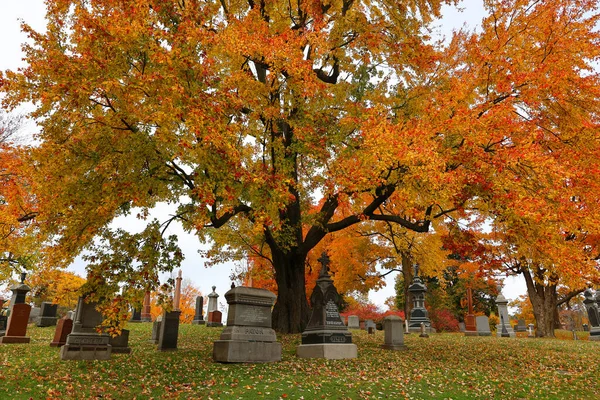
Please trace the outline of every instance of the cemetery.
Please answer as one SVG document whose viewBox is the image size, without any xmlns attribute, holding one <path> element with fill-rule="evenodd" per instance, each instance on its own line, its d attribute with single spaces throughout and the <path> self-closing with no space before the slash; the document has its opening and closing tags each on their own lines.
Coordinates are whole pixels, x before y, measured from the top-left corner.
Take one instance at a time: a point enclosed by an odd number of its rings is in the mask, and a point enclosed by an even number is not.
<svg viewBox="0 0 600 400">
<path fill-rule="evenodd" d="M 0 277 L 0 399 L 599 399 L 600 387 L 600 4 L 590 0 L 392 0 L 362 1 L 31 0 L 2 2 L 0 9 Z"/>
</svg>

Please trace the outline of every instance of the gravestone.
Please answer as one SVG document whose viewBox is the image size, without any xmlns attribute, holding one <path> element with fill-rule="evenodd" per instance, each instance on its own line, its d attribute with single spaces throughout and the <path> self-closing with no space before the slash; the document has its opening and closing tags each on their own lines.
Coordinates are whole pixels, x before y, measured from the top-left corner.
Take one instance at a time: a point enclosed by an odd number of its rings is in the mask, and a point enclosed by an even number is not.
<svg viewBox="0 0 600 400">
<path fill-rule="evenodd" d="M 159 344 L 158 343 L 160 332 L 162 321 L 162 316 L 158 318 L 157 319 L 157 320 L 153 322 L 151 337 L 149 341 L 155 344 Z"/>
<path fill-rule="evenodd" d="M 15 304 L 24 304 L 25 302 L 26 294 L 32 289 L 24 283 L 24 281 L 27 275 L 26 273 L 20 273 L 21 282 L 14 285 L 10 289 L 13 293 L 10 301 L 9 308 L 9 315 L 13 308 Z"/>
<path fill-rule="evenodd" d="M 241 286 L 232 288 L 225 295 L 228 305 L 227 327 L 223 331 L 219 340 L 215 341 L 213 347 L 213 360 L 218 362 L 251 363 L 276 362 L 281 360 L 282 346 L 277 340 L 275 332 L 272 328 L 271 309 L 277 297 L 268 290 Z"/>
<path fill-rule="evenodd" d="M 222 321 L 222 314 L 219 310 L 215 310 L 208 313 L 208 321 L 206 322 L 206 326 L 209 327 L 219 327 L 223 326 Z"/>
<path fill-rule="evenodd" d="M 203 297 L 201 296 L 197 296 L 196 298 L 196 302 L 195 315 L 192 324 L 195 324 L 204 325 L 205 323 L 203 315 Z"/>
<path fill-rule="evenodd" d="M 351 315 L 349 316 L 348 317 L 348 326 L 346 326 L 350 329 L 360 329 L 360 324 L 359 317 L 355 315 Z"/>
<path fill-rule="evenodd" d="M 43 302 L 41 305 L 41 312 L 37 324 L 38 327 L 43 327 L 56 326 L 57 322 L 57 314 L 58 304 L 53 304 L 49 302 Z"/>
<path fill-rule="evenodd" d="M 129 334 L 130 331 L 126 329 L 122 329 L 121 334 L 115 337 L 112 337 L 109 339 L 109 343 L 112 347 L 112 353 L 118 353 L 127 354 L 131 353 L 131 348 L 128 346 Z M 140 322 L 142 321 L 137 321 Z"/>
<path fill-rule="evenodd" d="M 23 343 L 30 343 L 30 338 L 26 336 L 27 326 L 31 309 L 31 305 L 20 303 L 16 303 L 13 307 L 9 317 L 6 331 L 4 336 L 0 338 L 0 343 L 4 344 Z"/>
<path fill-rule="evenodd" d="M 207 314 L 213 311 L 217 311 L 218 309 L 218 299 L 219 295 L 216 292 L 216 286 L 212 286 L 212 290 L 213 290 L 208 296 Z"/>
<path fill-rule="evenodd" d="M 519 319 L 516 328 L 515 327 L 516 332 L 526 332 L 527 330 L 527 326 L 524 319 Z"/>
<path fill-rule="evenodd" d="M 297 356 L 301 358 L 311 358 L 344 359 L 357 357 L 357 346 L 352 343 L 352 335 L 341 320 L 338 306 L 340 301 L 340 297 L 328 273 L 329 259 L 325 251 L 319 260 L 322 264 L 322 268 L 310 298 L 312 309 L 310 320 L 305 330 L 302 334 L 302 344 L 297 347 Z"/>
<path fill-rule="evenodd" d="M 583 302 L 586 309 L 589 322 L 589 341 L 600 341 L 600 290 L 596 290 L 595 296 L 591 289 L 587 289 L 584 293 L 584 300 Z"/>
<path fill-rule="evenodd" d="M 41 308 L 37 306 L 33 306 L 29 315 L 29 319 L 28 323 L 36 323 L 36 326 L 41 313 Z"/>
<path fill-rule="evenodd" d="M 464 333 L 466 329 L 465 324 L 464 322 L 459 322 L 458 327 L 459 325 L 459 331 L 463 333 Z"/>
<path fill-rule="evenodd" d="M 75 320 L 73 324 L 72 332 L 67 336 L 66 343 L 61 347 L 60 356 L 61 360 L 106 360 L 110 359 L 112 347 L 109 343 L 109 335 L 104 333 L 99 334 L 95 328 L 102 323 L 102 314 L 96 310 L 96 303 L 89 303 L 84 301 L 83 297 L 80 297 L 77 304 Z"/>
<path fill-rule="evenodd" d="M 178 334 L 179 322 L 181 311 L 170 311 L 163 314 L 158 340 L 158 350 L 163 351 L 173 351 L 177 350 Z"/>
<path fill-rule="evenodd" d="M 405 350 L 406 346 L 404 345 L 404 341 L 403 322 L 401 318 L 395 315 L 391 315 L 384 318 L 384 343 L 381 347 L 387 350 Z"/>
<path fill-rule="evenodd" d="M 369 331 L 370 328 L 372 328 L 373 332 L 376 328 L 376 325 L 373 320 L 370 319 L 365 321 L 365 330 Z"/>
<path fill-rule="evenodd" d="M 71 333 L 73 325 L 73 320 L 69 318 L 65 315 L 64 317 L 59 320 L 57 324 L 53 341 L 50 344 L 51 347 L 59 347 L 63 346 L 66 342 L 67 336 Z"/>
<path fill-rule="evenodd" d="M 508 301 L 503 295 L 499 286 L 499 294 L 495 301 L 497 305 L 500 323 L 496 325 L 496 337 L 502 337 L 505 330 L 507 332 L 504 334 L 509 336 L 507 337 L 517 337 L 510 323 L 508 312 Z"/>
<path fill-rule="evenodd" d="M 477 332 L 478 336 L 491 336 L 491 332 L 489 324 L 489 320 L 487 316 L 477 316 L 476 319 Z"/>
<path fill-rule="evenodd" d="M 410 286 L 409 286 L 408 290 L 411 295 L 413 303 L 413 307 L 408 318 L 409 322 L 409 331 L 414 332 L 421 332 L 421 323 L 424 323 L 427 331 L 430 331 L 431 324 L 425 304 L 425 293 L 428 291 L 426 286 L 418 275 L 419 270 L 418 263 L 415 266 L 415 275 Z"/>
<path fill-rule="evenodd" d="M 150 296 L 150 292 L 146 292 L 144 296 L 141 315 L 141 322 L 150 322 L 152 321 L 151 312 L 151 306 L 150 302 L 151 300 Z"/>
<path fill-rule="evenodd" d="M 136 323 L 140 323 L 142 322 L 141 315 L 142 314 L 141 309 L 138 309 L 134 307 L 132 312 L 132 316 L 129 322 Z"/>
<path fill-rule="evenodd" d="M 534 332 L 534 324 L 529 324 L 528 327 L 528 338 L 533 338 L 535 337 Z"/>
</svg>

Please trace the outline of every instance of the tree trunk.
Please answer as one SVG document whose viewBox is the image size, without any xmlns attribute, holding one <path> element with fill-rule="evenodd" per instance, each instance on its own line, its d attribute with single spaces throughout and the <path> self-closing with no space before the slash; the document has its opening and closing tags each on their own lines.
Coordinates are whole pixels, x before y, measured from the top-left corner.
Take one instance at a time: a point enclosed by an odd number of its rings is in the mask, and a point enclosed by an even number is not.
<svg viewBox="0 0 600 400">
<path fill-rule="evenodd" d="M 401 252 L 402 268 L 404 292 L 405 305 L 404 303 L 405 320 L 409 320 L 410 312 L 412 308 L 412 297 L 408 289 L 412 282 L 413 276 L 413 269 L 412 260 L 409 254 L 405 252 Z"/>
<path fill-rule="evenodd" d="M 557 307 L 557 288 L 556 284 L 546 284 L 540 283 L 541 279 L 535 282 L 529 269 L 524 267 L 522 271 L 526 281 L 529 298 L 532 304 L 534 316 L 535 316 L 537 327 L 536 337 L 554 337 L 555 318 L 555 314 Z"/>
<path fill-rule="evenodd" d="M 299 255 L 295 252 L 286 252 L 276 249 L 272 249 L 273 262 L 275 267 L 275 277 L 278 288 L 277 300 L 272 313 L 272 326 L 277 332 L 284 333 L 301 333 L 307 324 L 310 316 L 310 310 L 307 299 L 305 285 L 305 265 L 306 255 Z"/>
</svg>

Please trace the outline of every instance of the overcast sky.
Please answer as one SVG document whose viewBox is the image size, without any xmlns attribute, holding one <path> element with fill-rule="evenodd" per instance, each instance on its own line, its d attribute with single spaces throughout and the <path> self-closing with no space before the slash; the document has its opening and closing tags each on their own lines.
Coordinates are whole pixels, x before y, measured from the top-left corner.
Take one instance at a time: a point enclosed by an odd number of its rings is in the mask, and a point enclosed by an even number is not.
<svg viewBox="0 0 600 400">
<path fill-rule="evenodd" d="M 0 58 L 0 70 L 14 70 L 25 65 L 22 60 L 21 45 L 27 38 L 20 30 L 20 21 L 23 20 L 37 30 L 42 32 L 45 28 L 45 8 L 43 0 L 0 0 Z M 211 286 L 217 285 L 217 293 L 221 294 L 220 303 L 226 303 L 223 295 L 228 289 L 231 283 L 229 277 L 232 272 L 233 265 L 223 265 L 209 269 L 204 267 L 204 262 L 198 253 L 200 246 L 196 238 L 192 235 L 187 234 L 173 224 L 167 233 L 179 235 L 179 243 L 186 256 L 182 265 L 183 277 L 191 280 L 206 295 L 211 292 Z M 444 7 L 444 19 L 439 22 L 437 32 L 448 37 L 452 30 L 465 26 L 471 30 L 476 29 L 484 14 L 482 0 L 466 0 L 467 6 L 464 0 L 460 7 L 465 10 L 460 11 L 453 7 Z M 376 304 L 382 307 L 386 298 L 394 295 L 394 273 L 386 277 L 387 286 L 377 292 L 371 291 L 369 297 Z M 525 286 L 521 277 L 507 279 L 504 293 L 507 298 L 512 299 L 525 292 Z M 133 217 L 119 219 L 114 225 L 125 228 L 140 225 Z M 70 269 L 85 277 L 84 263 L 78 261 Z M 168 215 L 168 208 L 161 208 L 155 215 Z"/>
</svg>

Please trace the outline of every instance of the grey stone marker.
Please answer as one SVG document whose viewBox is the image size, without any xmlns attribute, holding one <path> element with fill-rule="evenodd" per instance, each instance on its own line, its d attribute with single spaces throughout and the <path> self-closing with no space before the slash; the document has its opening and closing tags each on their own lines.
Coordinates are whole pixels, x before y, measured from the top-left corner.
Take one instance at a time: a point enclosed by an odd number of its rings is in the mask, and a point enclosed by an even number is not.
<svg viewBox="0 0 600 400">
<path fill-rule="evenodd" d="M 515 327 L 516 332 L 526 332 L 527 330 L 527 326 L 524 319 L 519 319 L 516 328 Z"/>
<path fill-rule="evenodd" d="M 384 318 L 384 343 L 381 347 L 387 350 L 405 350 L 406 346 L 404 345 L 404 341 L 403 322 L 401 318 L 395 315 L 391 315 Z"/>
<path fill-rule="evenodd" d="M 528 338 L 533 338 L 535 337 L 534 332 L 534 324 L 529 324 L 528 327 Z"/>
<path fill-rule="evenodd" d="M 277 340 L 275 332 L 272 328 L 271 309 L 277 297 L 268 290 L 242 286 L 232 288 L 225 295 L 228 305 L 227 325 L 220 336 L 220 340 L 215 341 L 213 347 L 213 359 L 218 362 L 235 363 L 253 363 L 276 362 L 281 360 L 282 346 Z"/>
<path fill-rule="evenodd" d="M 477 334 L 479 336 L 491 336 L 491 331 L 489 325 L 489 320 L 487 316 L 477 316 L 476 318 Z"/>
<path fill-rule="evenodd" d="M 37 327 L 43 327 L 56 326 L 58 318 L 57 317 L 57 312 L 58 306 L 57 304 L 53 304 L 49 302 L 43 302 L 41 306 L 41 310 L 39 318 L 37 322 Z"/>
<path fill-rule="evenodd" d="M 376 323 L 375 325 L 374 321 L 369 319 L 365 321 L 365 329 L 368 333 L 369 331 L 369 329 L 372 328 L 373 332 L 374 332 L 376 328 Z"/>
<path fill-rule="evenodd" d="M 153 323 L 151 337 L 150 341 L 151 343 L 158 344 L 158 343 L 160 332 L 162 321 L 162 316 L 156 319 Z"/>
<path fill-rule="evenodd" d="M 352 343 L 352 335 L 341 320 L 338 305 L 340 301 L 340 297 L 328 272 L 329 258 L 324 251 L 319 260 L 322 264 L 322 268 L 310 298 L 312 309 L 311 317 L 305 330 L 302 334 L 302 344 L 297 347 L 297 357 L 304 358 L 346 359 L 357 357 L 357 346 Z"/>
<path fill-rule="evenodd" d="M 508 312 L 508 301 L 503 295 L 499 289 L 499 294 L 495 301 L 497 305 L 498 309 L 498 313 L 500 318 L 500 323 L 496 325 L 496 336 L 500 338 L 505 330 L 509 337 L 517 337 L 510 323 Z"/>
<path fill-rule="evenodd" d="M 218 304 L 217 300 L 219 296 L 216 292 L 216 286 L 212 286 L 212 292 L 208 295 L 208 299 L 207 314 L 212 311 L 217 311 L 218 309 Z"/>
<path fill-rule="evenodd" d="M 204 318 L 203 315 L 203 306 L 204 302 L 202 296 L 197 296 L 196 299 L 195 315 L 192 324 L 197 324 L 201 325 L 205 324 Z"/>
<path fill-rule="evenodd" d="M 127 354 L 131 353 L 131 349 L 128 345 L 129 335 L 129 330 L 123 329 L 120 335 L 109 339 L 109 343 L 112 347 L 112 353 L 122 353 Z M 137 321 L 140 322 L 142 321 Z"/>
<path fill-rule="evenodd" d="M 360 326 L 359 317 L 355 315 L 351 315 L 349 316 L 348 317 L 348 323 L 347 327 L 350 329 L 360 329 Z"/>
<path fill-rule="evenodd" d="M 591 289 L 587 289 L 584 293 L 584 304 L 588 315 L 589 325 L 589 341 L 600 341 L 600 290 L 596 290 L 595 296 Z"/>
<path fill-rule="evenodd" d="M 112 347 L 109 343 L 109 334 L 98 334 L 95 327 L 102 323 L 102 314 L 96 310 L 96 303 L 86 303 L 80 296 L 77 307 L 75 319 L 71 333 L 67 337 L 66 344 L 61 347 L 60 356 L 62 360 L 109 360 L 112 351 Z"/>
<path fill-rule="evenodd" d="M 178 334 L 179 322 L 181 311 L 172 311 L 163 313 L 163 318 L 160 327 L 159 335 L 158 340 L 158 350 L 163 351 L 173 351 L 177 350 Z"/>
<path fill-rule="evenodd" d="M 30 313 L 28 323 L 37 323 L 41 313 L 41 308 L 37 306 L 33 306 Z"/>
<path fill-rule="evenodd" d="M 424 338 L 428 338 L 429 336 L 427 332 L 426 333 L 426 328 L 424 323 L 421 323 L 421 332 L 419 336 L 420 337 Z"/>
<path fill-rule="evenodd" d="M 464 333 L 466 331 L 466 327 L 464 322 L 459 322 L 458 327 L 459 325 L 459 331 Z"/>
</svg>

